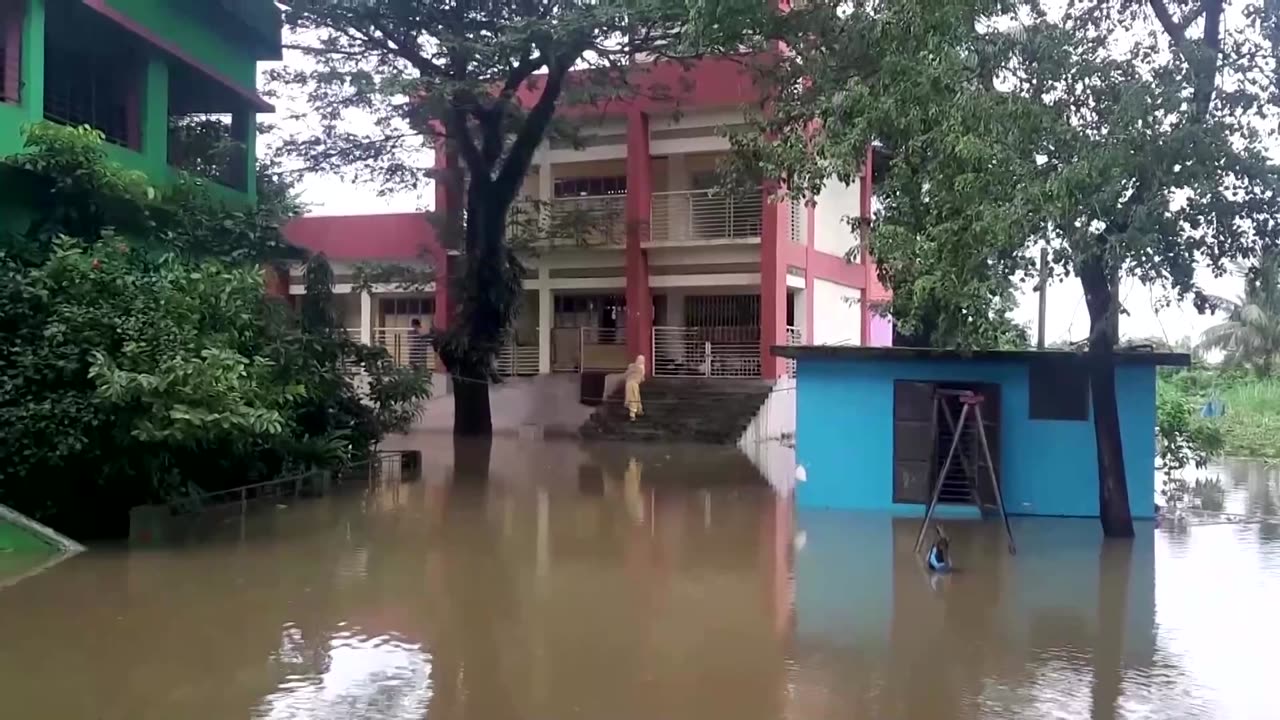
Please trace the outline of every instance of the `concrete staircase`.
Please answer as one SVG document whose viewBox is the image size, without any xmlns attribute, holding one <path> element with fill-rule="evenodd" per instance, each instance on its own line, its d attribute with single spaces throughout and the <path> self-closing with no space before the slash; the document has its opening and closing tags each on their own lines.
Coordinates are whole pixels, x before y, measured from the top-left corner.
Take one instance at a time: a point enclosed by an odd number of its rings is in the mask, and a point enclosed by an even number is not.
<svg viewBox="0 0 1280 720">
<path fill-rule="evenodd" d="M 643 384 L 641 390 L 645 414 L 633 422 L 629 420 L 627 410 L 623 404 L 621 389 L 609 397 L 582 425 L 581 434 L 586 439 L 643 442 L 689 442 L 722 445 L 735 445 L 767 398 L 772 386 L 768 381 L 747 379 L 697 378 L 651 378 Z"/>
</svg>

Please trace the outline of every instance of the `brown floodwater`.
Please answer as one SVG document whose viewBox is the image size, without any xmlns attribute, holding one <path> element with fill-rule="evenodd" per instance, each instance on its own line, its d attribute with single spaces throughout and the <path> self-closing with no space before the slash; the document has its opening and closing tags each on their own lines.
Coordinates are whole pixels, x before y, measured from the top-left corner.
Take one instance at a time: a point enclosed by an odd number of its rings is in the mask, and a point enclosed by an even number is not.
<svg viewBox="0 0 1280 720">
<path fill-rule="evenodd" d="M 959 570 L 947 579 L 931 578 L 911 551 L 918 519 L 793 509 L 740 454 L 707 448 L 599 446 L 497 439 L 490 453 L 455 464 L 447 437 L 407 438 L 427 455 L 420 481 L 363 484 L 337 495 L 263 509 L 177 547 L 140 551 L 100 546 L 0 591 L 0 718 L 62 720 L 391 719 L 568 720 L 907 718 L 1275 718 L 1274 673 L 1280 640 L 1280 528 L 1262 523 L 1168 528 L 1140 525 L 1134 542 L 1101 543 L 1096 521 L 1016 519 L 1018 556 L 1008 556 L 997 526 L 948 521 Z M 1274 508 L 1280 489 L 1275 473 L 1246 464 L 1222 468 L 1230 506 Z"/>
</svg>

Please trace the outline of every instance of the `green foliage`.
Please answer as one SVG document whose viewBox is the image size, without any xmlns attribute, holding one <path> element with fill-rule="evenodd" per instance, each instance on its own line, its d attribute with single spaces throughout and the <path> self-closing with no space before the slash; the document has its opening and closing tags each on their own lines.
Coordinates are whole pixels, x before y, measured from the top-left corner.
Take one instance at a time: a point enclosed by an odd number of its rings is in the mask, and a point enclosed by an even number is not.
<svg viewBox="0 0 1280 720">
<path fill-rule="evenodd" d="M 282 186 L 278 170 L 268 163 L 259 179 L 261 202 L 253 206 L 220 200 L 208 191 L 206 180 L 182 173 L 171 186 L 160 187 L 140 171 L 128 170 L 108 158 L 102 134 L 88 127 L 78 128 L 42 122 L 27 128 L 25 152 L 2 160 L 5 165 L 23 174 L 21 180 L 35 188 L 32 221 L 17 237 L 0 238 L 0 249 L 31 261 L 40 261 L 51 251 L 53 240 L 62 236 L 92 241 L 111 231 L 130 238 L 148 252 L 176 252 L 191 256 L 219 257 L 232 262 L 259 262 L 298 257 L 298 252 L 286 244 L 280 230 L 281 223 L 301 211 L 291 191 Z"/>
<path fill-rule="evenodd" d="M 1222 436 L 1220 455 L 1280 460 L 1280 380 L 1273 378 L 1260 379 L 1241 368 L 1217 368 L 1206 366 L 1197 366 L 1186 370 L 1166 370 L 1161 372 L 1157 395 L 1163 405 L 1166 396 L 1185 398 L 1191 402 L 1197 414 L 1192 423 L 1214 427 Z M 1225 406 L 1226 415 L 1218 418 L 1200 418 L 1197 411 L 1213 398 Z"/>
<path fill-rule="evenodd" d="M 1120 308 L 1110 289 L 1113 272 L 1169 289 L 1174 296 L 1199 296 L 1193 272 L 1200 265 L 1222 273 L 1231 260 L 1254 257 L 1274 234 L 1280 213 L 1280 176 L 1268 155 L 1267 104 L 1275 98 L 1277 6 L 1257 0 L 1236 3 L 1239 21 L 1223 21 L 1223 2 L 1097 2 L 1060 5 L 994 0 L 887 0 L 852 6 L 833 0 L 813 0 L 788 17 L 791 52 L 763 70 L 776 92 L 770 115 L 734 143 L 795 191 L 813 194 L 829 176 L 852 180 L 869 144 L 879 147 L 882 209 L 876 218 L 870 246 L 894 295 L 890 311 L 909 330 L 932 315 L 942 344 L 967 344 L 992 335 L 990 323 L 1004 312 L 1010 280 L 1032 276 L 1034 250 L 1047 245 L 1054 277 L 1074 275 L 1082 281 L 1092 325 L 1091 340 L 1113 342 L 1106 329 Z"/>
<path fill-rule="evenodd" d="M 31 131 L 31 154 L 7 159 L 47 191 L 25 237 L 11 238 L 0 251 L 0 443 L 0 501 L 79 536 L 122 535 L 129 507 L 265 480 L 293 467 L 337 465 L 365 452 L 387 432 L 404 429 L 427 389 L 426 377 L 395 368 L 383 349 L 358 347 L 339 330 L 331 305 L 331 275 L 322 258 L 313 261 L 307 277 L 315 293 L 301 317 L 264 294 L 260 267 L 253 261 L 270 254 L 280 207 L 229 209 L 199 194 L 195 184 L 157 190 L 143 177 L 107 162 L 98 138 L 89 131 L 41 125 Z M 364 371 L 368 390 L 354 385 L 347 368 Z"/>
<path fill-rule="evenodd" d="M 1157 459 L 1160 469 L 1171 476 L 1180 475 L 1188 466 L 1203 469 L 1210 459 L 1220 454 L 1225 446 L 1221 429 L 1217 424 L 1199 417 L 1200 404 L 1179 385 L 1165 380 L 1161 377 L 1158 382 L 1157 401 Z"/>
<path fill-rule="evenodd" d="M 1199 346 L 1200 350 L 1220 350 L 1224 352 L 1224 362 L 1230 367 L 1252 367 L 1260 377 L 1270 376 L 1280 355 L 1280 251 L 1271 250 L 1264 252 L 1252 268 L 1236 265 L 1236 274 L 1246 279 L 1244 291 L 1237 299 L 1217 297 L 1210 298 L 1216 310 L 1226 311 L 1227 319 L 1203 332 Z"/>
</svg>

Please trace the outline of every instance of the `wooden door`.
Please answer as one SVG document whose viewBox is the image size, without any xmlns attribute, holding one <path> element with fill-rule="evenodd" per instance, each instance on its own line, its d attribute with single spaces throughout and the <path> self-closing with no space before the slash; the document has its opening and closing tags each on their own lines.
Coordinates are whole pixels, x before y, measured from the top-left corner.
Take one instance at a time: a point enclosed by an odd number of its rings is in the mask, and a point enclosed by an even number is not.
<svg viewBox="0 0 1280 720">
<path fill-rule="evenodd" d="M 925 504 L 929 501 L 933 484 L 935 434 L 934 429 L 933 400 L 936 383 L 899 380 L 894 383 L 893 432 L 893 503 Z"/>
</svg>

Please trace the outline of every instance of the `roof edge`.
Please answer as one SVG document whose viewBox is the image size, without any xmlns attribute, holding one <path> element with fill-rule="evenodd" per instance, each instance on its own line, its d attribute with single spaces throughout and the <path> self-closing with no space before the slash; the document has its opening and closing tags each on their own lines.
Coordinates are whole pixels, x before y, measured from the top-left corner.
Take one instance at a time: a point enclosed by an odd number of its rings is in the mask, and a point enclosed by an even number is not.
<svg viewBox="0 0 1280 720">
<path fill-rule="evenodd" d="M 1041 358 L 1074 359 L 1084 360 L 1086 353 L 1066 350 L 968 350 L 933 348 L 811 345 L 786 346 L 776 345 L 770 349 L 773 356 L 795 359 L 889 360 L 941 360 L 946 361 L 1023 362 Z M 1114 354 L 1117 364 L 1186 367 L 1191 365 L 1191 355 L 1186 353 L 1125 350 L 1117 350 Z"/>
</svg>

